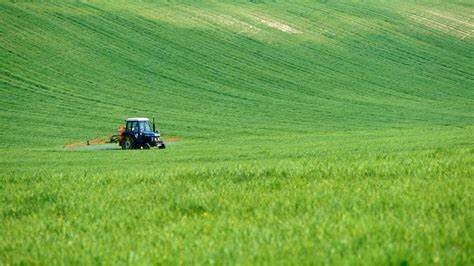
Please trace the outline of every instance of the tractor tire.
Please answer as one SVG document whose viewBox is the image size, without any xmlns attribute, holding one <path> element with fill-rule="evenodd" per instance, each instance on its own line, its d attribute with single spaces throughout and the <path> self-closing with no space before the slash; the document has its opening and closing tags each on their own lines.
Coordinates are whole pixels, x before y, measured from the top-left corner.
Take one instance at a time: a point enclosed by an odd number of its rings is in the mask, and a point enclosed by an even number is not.
<svg viewBox="0 0 474 266">
<path fill-rule="evenodd" d="M 145 143 L 143 146 L 143 149 L 150 149 L 151 147 L 149 143 Z"/>
<path fill-rule="evenodd" d="M 133 149 L 134 145 L 133 140 L 131 138 L 127 138 L 123 141 L 122 148 L 124 150 L 128 150 Z"/>
<path fill-rule="evenodd" d="M 164 143 L 162 145 L 157 148 L 161 149 L 165 149 L 166 147 Z"/>
</svg>

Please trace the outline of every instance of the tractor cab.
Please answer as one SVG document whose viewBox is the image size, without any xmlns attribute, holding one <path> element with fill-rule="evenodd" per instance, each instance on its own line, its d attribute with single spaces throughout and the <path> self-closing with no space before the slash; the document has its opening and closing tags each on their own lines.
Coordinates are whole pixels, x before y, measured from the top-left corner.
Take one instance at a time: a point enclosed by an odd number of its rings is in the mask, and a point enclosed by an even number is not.
<svg viewBox="0 0 474 266">
<path fill-rule="evenodd" d="M 154 119 L 152 124 L 148 118 L 129 118 L 125 120 L 125 126 L 124 130 L 120 134 L 120 141 L 119 143 L 122 149 L 148 149 L 152 147 L 157 147 L 161 149 L 165 148 L 165 143 L 161 140 L 159 131 L 156 128 L 154 121 Z"/>
<path fill-rule="evenodd" d="M 148 119 L 128 119 L 127 118 L 126 123 L 125 131 L 129 132 L 142 133 L 154 133 L 154 131 L 152 125 Z"/>
</svg>

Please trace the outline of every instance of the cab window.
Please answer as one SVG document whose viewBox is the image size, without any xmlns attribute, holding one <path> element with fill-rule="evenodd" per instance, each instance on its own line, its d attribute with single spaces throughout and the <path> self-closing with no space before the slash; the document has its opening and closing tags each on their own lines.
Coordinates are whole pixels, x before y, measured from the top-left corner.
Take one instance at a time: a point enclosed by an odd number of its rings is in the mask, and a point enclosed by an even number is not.
<svg viewBox="0 0 474 266">
<path fill-rule="evenodd" d="M 150 122 L 148 121 L 144 121 L 140 123 L 140 131 L 143 132 L 145 131 L 148 132 L 152 131 L 152 127 Z"/>
<path fill-rule="evenodd" d="M 138 122 L 136 121 L 131 121 L 127 123 L 126 130 L 130 132 L 138 132 L 139 130 L 138 126 Z"/>
<path fill-rule="evenodd" d="M 139 132 L 139 126 L 137 121 L 133 121 L 135 122 L 132 122 L 132 126 L 131 131 L 134 132 Z"/>
</svg>

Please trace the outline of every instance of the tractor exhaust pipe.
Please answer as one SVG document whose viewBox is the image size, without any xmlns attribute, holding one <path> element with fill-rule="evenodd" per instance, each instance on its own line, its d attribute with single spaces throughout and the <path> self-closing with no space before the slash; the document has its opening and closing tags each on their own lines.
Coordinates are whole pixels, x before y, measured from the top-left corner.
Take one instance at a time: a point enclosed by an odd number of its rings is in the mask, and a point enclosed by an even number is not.
<svg viewBox="0 0 474 266">
<path fill-rule="evenodd" d="M 153 132 L 156 132 L 155 118 L 154 116 L 153 118 L 152 122 L 153 120 L 152 124 L 153 128 Z"/>
</svg>

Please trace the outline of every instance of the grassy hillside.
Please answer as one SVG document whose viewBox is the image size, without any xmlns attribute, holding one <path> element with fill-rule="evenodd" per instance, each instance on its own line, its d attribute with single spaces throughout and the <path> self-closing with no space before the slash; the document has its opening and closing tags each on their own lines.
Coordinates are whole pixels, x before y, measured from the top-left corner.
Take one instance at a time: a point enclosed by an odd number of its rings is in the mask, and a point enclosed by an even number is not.
<svg viewBox="0 0 474 266">
<path fill-rule="evenodd" d="M 212 137 L 227 138 L 242 134 L 278 134 L 282 131 L 304 133 L 318 131 L 393 127 L 460 126 L 473 123 L 473 78 L 472 7 L 467 4 L 443 4 L 435 5 L 355 3 L 233 3 L 186 3 L 70 2 L 59 3 L 55 1 L 38 4 L 22 1 L 14 3 L 2 2 L 1 79 L 1 122 L 16 117 L 25 122 L 10 124 L 13 130 L 27 131 L 33 138 L 1 133 L 2 145 L 54 146 L 89 137 L 108 135 L 127 116 L 158 115 L 163 133 L 188 138 Z M 293 30 L 285 33 L 286 26 Z"/>
<path fill-rule="evenodd" d="M 474 91 L 474 5 L 469 1 L 286 1 L 0 1 L 0 121 L 4 126 L 0 136 L 0 233 L 0 262 L 35 264 L 65 263 L 110 264 L 192 263 L 205 264 L 473 264 L 473 237 Z M 169 148 L 163 151 L 109 151 L 110 146 L 70 149 L 64 146 L 114 133 L 125 117 L 155 116 Z"/>
</svg>

